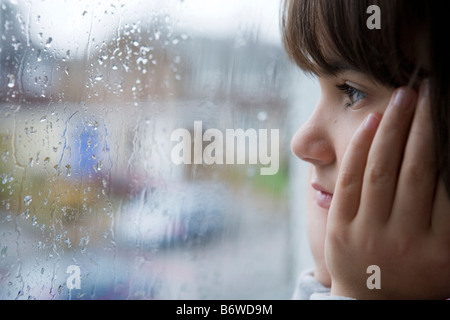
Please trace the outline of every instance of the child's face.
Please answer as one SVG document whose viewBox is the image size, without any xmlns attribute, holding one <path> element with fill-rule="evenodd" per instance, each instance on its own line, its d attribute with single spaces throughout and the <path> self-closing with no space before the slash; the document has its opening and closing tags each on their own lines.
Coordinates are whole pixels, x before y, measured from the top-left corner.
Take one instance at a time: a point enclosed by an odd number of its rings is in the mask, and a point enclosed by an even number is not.
<svg viewBox="0 0 450 320">
<path fill-rule="evenodd" d="M 317 263 L 323 260 L 323 248 L 327 215 L 333 195 L 336 181 L 341 163 L 345 152 L 352 136 L 364 119 L 370 112 L 377 112 L 383 114 L 395 89 L 382 86 L 374 81 L 368 75 L 351 70 L 341 71 L 337 76 L 320 76 L 321 95 L 320 100 L 309 120 L 296 132 L 291 143 L 292 151 L 301 159 L 310 163 L 307 200 L 309 239 L 313 255 Z"/>
</svg>

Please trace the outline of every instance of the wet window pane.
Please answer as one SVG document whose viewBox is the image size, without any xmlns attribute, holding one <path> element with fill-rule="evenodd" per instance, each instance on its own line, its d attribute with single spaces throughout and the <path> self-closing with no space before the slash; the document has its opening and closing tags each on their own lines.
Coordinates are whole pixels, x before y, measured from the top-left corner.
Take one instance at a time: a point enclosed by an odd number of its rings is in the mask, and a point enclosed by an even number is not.
<svg viewBox="0 0 450 320">
<path fill-rule="evenodd" d="M 292 162 L 289 145 L 293 127 L 300 124 L 309 84 L 301 86 L 298 72 L 288 61 L 280 43 L 278 0 L 256 1 L 24 1 L 2 0 L 0 11 L 0 178 L 0 299 L 279 299 L 290 298 L 299 266 L 309 262 L 302 245 L 303 231 L 302 205 L 298 180 L 302 173 Z M 245 141 L 227 139 L 227 129 L 239 135 L 241 128 Z"/>
</svg>

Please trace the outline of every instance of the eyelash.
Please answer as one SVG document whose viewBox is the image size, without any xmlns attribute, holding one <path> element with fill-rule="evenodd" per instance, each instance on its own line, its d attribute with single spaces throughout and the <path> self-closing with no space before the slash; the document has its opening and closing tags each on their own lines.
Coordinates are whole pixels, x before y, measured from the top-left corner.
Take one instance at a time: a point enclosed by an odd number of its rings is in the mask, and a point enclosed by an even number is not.
<svg viewBox="0 0 450 320">
<path fill-rule="evenodd" d="M 346 103 L 345 107 L 346 109 L 352 106 L 359 101 L 364 99 L 367 95 L 368 94 L 351 86 L 345 83 L 344 84 L 340 84 L 336 86 L 339 90 L 345 93 L 349 98 L 351 102 L 350 103 Z M 359 98 L 355 100 L 354 97 L 355 95 L 359 95 L 363 96 Z"/>
</svg>

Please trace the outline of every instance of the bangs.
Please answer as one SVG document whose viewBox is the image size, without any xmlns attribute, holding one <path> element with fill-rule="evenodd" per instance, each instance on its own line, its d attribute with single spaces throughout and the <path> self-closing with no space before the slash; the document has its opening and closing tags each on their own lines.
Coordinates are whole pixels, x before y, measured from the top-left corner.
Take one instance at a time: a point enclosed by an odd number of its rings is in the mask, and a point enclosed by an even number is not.
<svg viewBox="0 0 450 320">
<path fill-rule="evenodd" d="M 302 70 L 319 75 L 328 74 L 335 75 L 344 69 L 352 69 L 367 74 L 383 85 L 396 87 L 402 85 L 413 84 L 426 75 L 426 64 L 420 59 L 416 49 L 418 45 L 417 41 L 410 41 L 409 33 L 414 39 L 418 39 L 418 30 L 423 30 L 423 25 L 409 26 L 407 21 L 424 21 L 426 16 L 425 9 L 419 10 L 424 13 L 423 17 L 410 17 L 411 11 L 399 1 L 349 0 L 284 0 L 282 22 L 283 42 L 289 56 Z M 381 29 L 369 29 L 366 24 L 371 14 L 366 13 L 368 6 L 376 4 L 381 10 Z"/>
</svg>

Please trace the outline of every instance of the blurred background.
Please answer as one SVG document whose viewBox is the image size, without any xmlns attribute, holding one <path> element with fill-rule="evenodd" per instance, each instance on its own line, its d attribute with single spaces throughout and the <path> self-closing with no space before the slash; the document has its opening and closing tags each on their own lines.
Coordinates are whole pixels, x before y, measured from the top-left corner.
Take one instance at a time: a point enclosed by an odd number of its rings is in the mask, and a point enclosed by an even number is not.
<svg viewBox="0 0 450 320">
<path fill-rule="evenodd" d="M 282 48 L 279 24 L 280 0 L 126 0 L 97 1 L 79 0 L 0 0 L 0 299 L 290 299 L 299 272 L 312 265 L 306 238 L 304 200 L 305 166 L 291 154 L 289 145 L 293 133 L 309 117 L 318 95 L 317 83 L 304 75 L 289 62 Z M 280 169 L 275 176 L 262 176 L 257 165 L 174 165 L 169 156 L 175 143 L 169 139 L 173 129 L 184 128 L 192 131 L 195 120 L 203 121 L 203 128 L 232 129 L 280 129 Z M 80 266 L 81 289 L 68 289 L 66 269 L 71 265 Z"/>
</svg>

